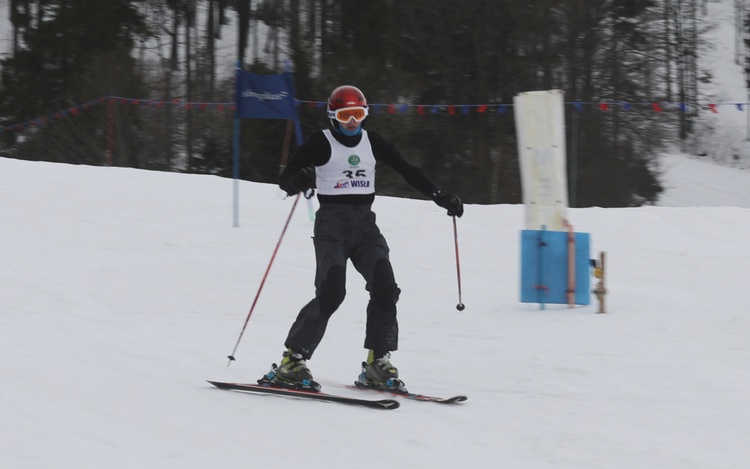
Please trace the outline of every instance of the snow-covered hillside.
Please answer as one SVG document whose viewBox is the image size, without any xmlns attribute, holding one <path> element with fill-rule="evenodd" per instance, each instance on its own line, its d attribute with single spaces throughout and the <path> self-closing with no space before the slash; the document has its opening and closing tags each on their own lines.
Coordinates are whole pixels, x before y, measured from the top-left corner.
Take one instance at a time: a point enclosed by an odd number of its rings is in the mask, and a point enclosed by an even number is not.
<svg viewBox="0 0 750 469">
<path fill-rule="evenodd" d="M 742 305 L 750 268 L 750 209 L 734 207 L 647 207 L 635 209 L 573 209 L 571 215 L 578 230 L 593 233 L 593 253 L 607 251 L 610 268 L 608 314 L 595 314 L 596 305 L 573 308 L 519 304 L 519 231 L 524 223 L 522 206 L 469 206 L 458 224 L 465 312 L 456 312 L 457 289 L 452 226 L 443 211 L 430 202 L 380 197 L 375 205 L 403 293 L 400 302 L 401 344 L 393 359 L 411 390 L 440 395 L 467 393 L 469 401 L 453 408 L 409 401 L 391 412 L 214 390 L 204 379 L 254 381 L 279 359 L 287 331 L 298 310 L 313 294 L 312 226 L 302 205 L 294 215 L 232 366 L 226 363 L 293 202 L 279 199 L 275 186 L 241 183 L 241 227 L 232 229 L 231 181 L 214 177 L 0 159 L 0 288 L 1 466 L 14 469 L 72 468 L 259 467 L 381 468 L 385 464 L 408 468 L 726 468 L 744 467 L 750 455 L 746 437 L 750 432 L 750 321 Z M 366 299 L 361 278 L 351 269 L 346 302 L 333 318 L 327 336 L 309 366 L 328 392 L 361 395 L 344 387 L 355 379 L 365 352 L 362 348 Z M 716 189 L 736 187 L 735 205 L 750 205 L 750 174 L 736 170 L 713 179 L 713 165 L 684 159 L 683 177 Z M 675 206 L 695 195 L 693 187 L 669 189 L 668 196 Z"/>
<path fill-rule="evenodd" d="M 704 105 L 700 114 L 694 141 L 690 143 L 688 149 L 694 154 L 700 154 L 723 165 L 746 169 L 750 167 L 750 119 L 749 92 L 746 86 L 744 74 L 744 65 L 745 47 L 742 39 L 736 36 L 735 0 L 713 0 L 706 3 L 707 14 L 703 19 L 706 23 L 705 47 L 699 49 L 699 76 L 710 77 L 710 81 L 699 83 L 700 102 Z M 717 104 L 717 113 L 713 113 L 704 106 L 708 103 Z"/>
</svg>

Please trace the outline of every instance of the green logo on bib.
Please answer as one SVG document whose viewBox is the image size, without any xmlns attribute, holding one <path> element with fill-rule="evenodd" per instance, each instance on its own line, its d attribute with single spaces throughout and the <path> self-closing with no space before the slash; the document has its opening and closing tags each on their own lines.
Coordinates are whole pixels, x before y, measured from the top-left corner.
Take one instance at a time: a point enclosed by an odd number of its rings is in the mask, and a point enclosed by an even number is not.
<svg viewBox="0 0 750 469">
<path fill-rule="evenodd" d="M 351 155 L 350 157 L 349 155 L 348 161 L 351 166 L 355 166 L 359 165 L 360 161 L 361 161 L 358 155 Z"/>
</svg>

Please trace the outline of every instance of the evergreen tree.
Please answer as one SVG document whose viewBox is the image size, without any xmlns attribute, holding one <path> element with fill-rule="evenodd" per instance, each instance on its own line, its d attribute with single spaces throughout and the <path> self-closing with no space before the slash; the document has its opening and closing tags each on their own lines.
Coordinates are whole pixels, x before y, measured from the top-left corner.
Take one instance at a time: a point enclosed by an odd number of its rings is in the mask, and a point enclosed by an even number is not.
<svg viewBox="0 0 750 469">
<path fill-rule="evenodd" d="M 21 40 L 10 57 L 2 61 L 2 90 L 0 94 L 0 112 L 10 123 L 47 115 L 109 94 L 120 93 L 131 96 L 140 90 L 135 85 L 141 81 L 132 76 L 133 60 L 130 54 L 135 38 L 145 33 L 141 16 L 134 6 L 136 2 L 124 0 L 48 0 L 33 2 L 19 2 L 12 5 L 16 9 L 11 16 L 14 27 L 21 31 Z M 26 145 L 19 145 L 15 150 L 18 157 L 32 159 L 45 159 L 102 164 L 104 151 L 102 132 L 103 114 L 86 113 L 54 126 L 47 126 L 34 130 Z M 29 7 L 29 3 L 36 3 L 34 8 Z"/>
</svg>

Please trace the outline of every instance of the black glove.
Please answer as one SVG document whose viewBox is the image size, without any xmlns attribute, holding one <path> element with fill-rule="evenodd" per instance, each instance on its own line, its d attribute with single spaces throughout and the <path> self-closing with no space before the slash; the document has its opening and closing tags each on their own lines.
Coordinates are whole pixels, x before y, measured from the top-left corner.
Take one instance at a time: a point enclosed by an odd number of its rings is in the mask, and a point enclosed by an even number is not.
<svg viewBox="0 0 750 469">
<path fill-rule="evenodd" d="M 442 192 L 441 190 L 436 190 L 433 195 L 433 199 L 436 204 L 441 207 L 447 209 L 447 214 L 450 216 L 456 216 L 460 218 L 463 214 L 464 210 L 462 201 L 457 196 Z"/>
<path fill-rule="evenodd" d="M 314 187 L 316 177 L 314 168 L 310 167 L 304 168 L 293 176 L 284 184 L 282 188 L 290 197 L 300 192 L 304 192 Z"/>
</svg>

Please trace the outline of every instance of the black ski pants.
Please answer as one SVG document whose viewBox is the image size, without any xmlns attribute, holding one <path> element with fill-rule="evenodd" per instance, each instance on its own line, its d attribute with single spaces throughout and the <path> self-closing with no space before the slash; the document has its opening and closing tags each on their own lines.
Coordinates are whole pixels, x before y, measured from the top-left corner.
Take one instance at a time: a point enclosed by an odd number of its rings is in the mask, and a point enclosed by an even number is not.
<svg viewBox="0 0 750 469">
<path fill-rule="evenodd" d="M 400 291 L 396 283 L 389 257 L 389 248 L 376 223 L 376 216 L 369 205 L 330 204 L 322 204 L 316 215 L 313 238 L 316 256 L 315 297 L 301 309 L 285 341 L 285 346 L 309 359 L 323 338 L 329 319 L 342 303 L 346 293 L 346 270 L 348 259 L 366 281 L 366 288 L 370 295 L 368 306 L 364 347 L 383 353 L 397 350 L 398 341 L 397 304 Z"/>
</svg>

